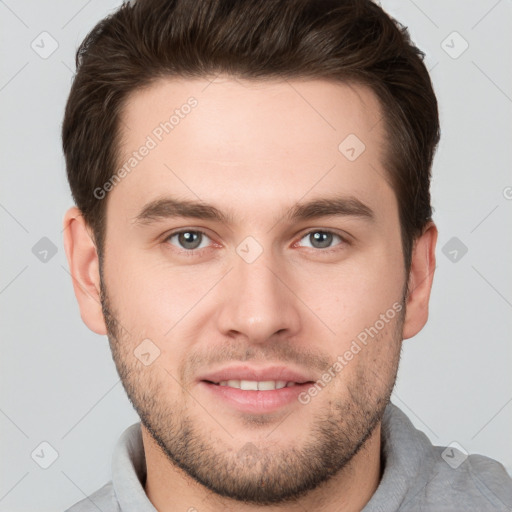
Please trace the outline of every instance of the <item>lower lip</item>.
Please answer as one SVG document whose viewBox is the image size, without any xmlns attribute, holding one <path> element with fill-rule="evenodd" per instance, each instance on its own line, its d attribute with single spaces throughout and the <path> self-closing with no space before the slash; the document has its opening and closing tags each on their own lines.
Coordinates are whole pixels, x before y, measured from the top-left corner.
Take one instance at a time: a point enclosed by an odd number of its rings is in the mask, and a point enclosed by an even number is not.
<svg viewBox="0 0 512 512">
<path fill-rule="evenodd" d="M 314 383 L 295 384 L 296 385 L 279 389 L 264 391 L 244 390 L 227 386 L 222 386 L 204 381 L 200 381 L 200 386 L 206 389 L 210 393 L 227 403 L 232 407 L 241 412 L 257 414 L 262 414 L 274 412 L 288 405 L 295 403 L 299 403 L 298 397 L 302 391 L 307 391 Z"/>
</svg>

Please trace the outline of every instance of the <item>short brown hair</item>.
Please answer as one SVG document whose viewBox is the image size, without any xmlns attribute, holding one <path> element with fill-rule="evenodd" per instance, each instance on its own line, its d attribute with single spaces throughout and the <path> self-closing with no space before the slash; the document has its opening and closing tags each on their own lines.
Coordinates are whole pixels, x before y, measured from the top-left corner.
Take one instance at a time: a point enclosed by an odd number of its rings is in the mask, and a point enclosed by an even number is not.
<svg viewBox="0 0 512 512">
<path fill-rule="evenodd" d="M 411 43 L 407 29 L 387 15 L 378 5 L 368 0 L 136 0 L 122 6 L 97 24 L 82 42 L 76 53 L 77 70 L 67 103 L 62 129 L 62 138 L 68 177 L 74 200 L 92 229 L 100 258 L 104 242 L 106 201 L 97 198 L 93 191 L 108 181 L 115 172 L 119 161 L 120 115 L 129 94 L 163 77 L 203 78 L 221 73 L 238 78 L 254 79 L 289 79 L 298 78 L 325 79 L 369 85 L 381 102 L 388 141 L 384 165 L 398 202 L 405 267 L 409 270 L 414 240 L 421 234 L 432 214 L 429 189 L 432 160 L 440 136 L 437 103 L 428 72 L 423 63 L 424 54 Z"/>
</svg>

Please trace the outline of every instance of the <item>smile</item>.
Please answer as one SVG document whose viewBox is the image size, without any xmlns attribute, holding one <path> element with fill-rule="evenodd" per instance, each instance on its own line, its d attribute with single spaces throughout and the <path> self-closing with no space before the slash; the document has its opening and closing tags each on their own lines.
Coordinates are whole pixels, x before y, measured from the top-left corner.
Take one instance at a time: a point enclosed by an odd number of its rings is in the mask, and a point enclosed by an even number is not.
<svg viewBox="0 0 512 512">
<path fill-rule="evenodd" d="M 297 384 L 294 382 L 289 382 L 281 380 L 276 381 L 272 380 L 261 381 L 243 380 L 226 380 L 213 384 L 217 384 L 221 386 L 226 386 L 232 388 L 240 389 L 246 391 L 270 391 L 287 387 L 291 387 Z"/>
</svg>

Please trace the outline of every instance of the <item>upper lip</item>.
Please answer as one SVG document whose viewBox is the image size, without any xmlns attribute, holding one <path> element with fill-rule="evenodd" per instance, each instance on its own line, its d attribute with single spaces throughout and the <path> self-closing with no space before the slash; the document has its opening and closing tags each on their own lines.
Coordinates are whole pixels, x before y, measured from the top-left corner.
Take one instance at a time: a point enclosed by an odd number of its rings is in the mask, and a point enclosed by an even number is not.
<svg viewBox="0 0 512 512">
<path fill-rule="evenodd" d="M 300 383 L 315 381 L 311 376 L 288 367 L 279 366 L 256 367 L 248 365 L 237 365 L 226 367 L 201 375 L 198 380 L 203 381 L 208 381 L 216 383 L 232 380 L 265 381 L 282 381 Z"/>
</svg>

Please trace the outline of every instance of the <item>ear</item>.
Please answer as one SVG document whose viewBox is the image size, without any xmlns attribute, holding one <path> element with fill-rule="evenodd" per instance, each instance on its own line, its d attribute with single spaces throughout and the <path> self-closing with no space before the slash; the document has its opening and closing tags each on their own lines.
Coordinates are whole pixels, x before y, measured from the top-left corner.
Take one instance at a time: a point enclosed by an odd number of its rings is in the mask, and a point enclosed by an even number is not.
<svg viewBox="0 0 512 512">
<path fill-rule="evenodd" d="M 79 306 L 82 320 L 93 332 L 103 335 L 107 333 L 100 301 L 100 288 L 99 261 L 95 243 L 89 227 L 86 223 L 79 209 L 73 206 L 66 212 L 63 223 L 64 233 L 64 245 L 72 280 L 74 290 Z"/>
<path fill-rule="evenodd" d="M 423 328 L 427 321 L 428 317 L 428 308 L 430 295 L 436 263 L 435 256 L 435 249 L 437 240 L 438 232 L 434 223 L 430 222 L 424 230 L 421 236 L 417 238 L 414 244 L 408 281 L 408 293 L 406 301 L 406 312 L 403 330 L 403 338 L 406 339 L 413 337 Z"/>
</svg>

